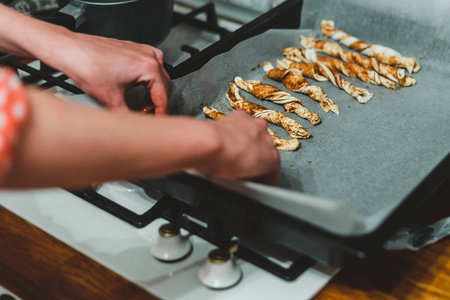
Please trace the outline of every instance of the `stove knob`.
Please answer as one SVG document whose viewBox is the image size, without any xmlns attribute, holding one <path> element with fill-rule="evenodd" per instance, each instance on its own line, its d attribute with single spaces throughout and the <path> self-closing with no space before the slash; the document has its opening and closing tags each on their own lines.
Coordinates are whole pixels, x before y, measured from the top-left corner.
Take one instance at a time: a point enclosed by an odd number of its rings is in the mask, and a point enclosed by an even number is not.
<svg viewBox="0 0 450 300">
<path fill-rule="evenodd" d="M 209 253 L 207 258 L 200 268 L 198 275 L 199 280 L 206 286 L 213 289 L 225 289 L 231 287 L 235 285 L 239 282 L 242 277 L 242 272 L 239 266 L 237 266 L 232 257 L 232 255 L 229 251 L 225 250 L 216 249 Z"/>
<path fill-rule="evenodd" d="M 192 251 L 192 245 L 187 236 L 182 236 L 178 228 L 171 224 L 164 224 L 159 229 L 159 235 L 158 240 L 155 245 L 152 246 L 150 250 L 153 256 L 157 259 L 161 261 L 168 262 L 172 262 L 180 260 L 188 256 Z"/>
</svg>

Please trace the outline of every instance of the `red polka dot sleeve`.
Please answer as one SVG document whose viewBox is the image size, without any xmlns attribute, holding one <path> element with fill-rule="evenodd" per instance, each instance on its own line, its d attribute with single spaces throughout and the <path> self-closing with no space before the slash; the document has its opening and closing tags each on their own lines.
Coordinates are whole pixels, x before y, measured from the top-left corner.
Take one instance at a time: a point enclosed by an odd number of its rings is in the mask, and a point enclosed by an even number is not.
<svg viewBox="0 0 450 300">
<path fill-rule="evenodd" d="M 27 105 L 25 89 L 15 72 L 10 69 L 0 66 L 0 182 L 4 181 L 5 177 L 12 166 L 12 160 L 14 152 L 14 146 L 18 138 L 18 132 L 21 126 L 24 122 L 27 116 Z"/>
</svg>

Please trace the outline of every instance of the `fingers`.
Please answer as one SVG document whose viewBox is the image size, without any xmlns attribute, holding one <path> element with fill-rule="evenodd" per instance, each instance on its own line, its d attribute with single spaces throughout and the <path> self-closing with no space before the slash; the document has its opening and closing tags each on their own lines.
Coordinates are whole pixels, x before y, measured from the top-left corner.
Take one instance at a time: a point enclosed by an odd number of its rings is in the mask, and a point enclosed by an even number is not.
<svg viewBox="0 0 450 300">
<path fill-rule="evenodd" d="M 153 103 L 155 107 L 155 115 L 164 115 L 168 114 L 169 100 L 168 87 L 169 89 L 170 78 L 161 63 L 156 74 L 153 74 L 152 78 L 146 85 L 150 92 L 150 96 Z M 156 71 L 153 69 L 147 71 L 149 72 Z"/>
<path fill-rule="evenodd" d="M 170 83 L 171 79 L 165 68 L 163 64 L 161 64 L 161 72 L 165 81 L 169 83 Z"/>
<path fill-rule="evenodd" d="M 67 73 L 72 80 L 85 91 L 103 103 L 109 108 L 116 110 L 128 110 L 124 97 L 126 89 L 136 86 L 136 84 L 144 84 L 149 89 L 153 101 L 156 107 L 155 114 L 159 115 L 168 113 L 168 89 L 170 78 L 163 66 L 164 57 L 162 51 L 149 45 L 145 45 L 132 42 L 92 36 L 82 34 L 78 34 L 79 38 L 76 41 L 77 48 L 82 48 L 85 54 L 77 59 L 78 63 L 70 68 Z M 120 93 L 111 91 L 120 89 Z"/>
<path fill-rule="evenodd" d="M 157 57 L 158 62 L 162 65 L 163 65 L 164 61 L 163 60 L 163 52 L 160 50 L 156 48 L 154 48 L 156 57 Z"/>
<path fill-rule="evenodd" d="M 168 92 L 168 88 L 164 82 L 163 83 L 161 79 L 156 82 L 152 83 L 147 86 L 150 92 L 150 96 L 154 106 L 155 106 L 155 115 L 163 115 L 168 114 L 169 99 Z"/>
<path fill-rule="evenodd" d="M 129 111 L 129 109 L 125 101 L 124 91 L 118 90 L 112 90 L 106 93 L 103 93 L 97 96 L 97 100 L 105 104 L 106 107 L 112 110 L 117 111 Z"/>
<path fill-rule="evenodd" d="M 150 53 L 149 51 L 150 57 L 151 57 L 157 58 L 156 59 L 159 64 L 159 70 L 160 74 L 163 78 L 166 81 L 170 81 L 170 77 L 164 67 L 164 57 L 163 53 L 160 49 L 149 46 L 151 49 Z"/>
<path fill-rule="evenodd" d="M 222 140 L 223 149 L 220 152 L 220 158 L 213 164 L 218 167 L 213 170 L 213 175 L 228 178 L 249 179 L 261 183 L 275 185 L 278 181 L 280 170 L 279 154 L 274 145 L 271 137 L 267 132 L 267 121 L 259 119 L 253 119 L 243 112 L 235 112 L 224 118 L 215 122 L 221 128 L 218 134 Z"/>
<path fill-rule="evenodd" d="M 148 45 L 138 44 L 143 47 L 144 47 L 145 51 L 143 52 L 147 53 L 147 55 L 151 57 L 155 57 L 159 64 L 163 65 L 163 52 L 159 49 Z"/>
<path fill-rule="evenodd" d="M 280 162 L 279 153 L 280 152 L 276 151 L 274 162 L 274 166 L 269 168 L 270 171 L 260 176 L 254 178 L 250 178 L 251 181 L 268 185 L 277 186 L 280 176 L 281 171 L 280 168 Z"/>
<path fill-rule="evenodd" d="M 262 126 L 263 128 L 267 130 L 268 124 L 266 120 L 264 119 L 258 118 L 256 118 L 254 119 L 256 124 L 258 124 L 258 126 Z"/>
<path fill-rule="evenodd" d="M 157 78 L 157 80 L 152 86 L 150 90 L 151 99 L 155 106 L 155 115 L 161 115 L 168 114 L 169 100 L 169 96 L 168 92 L 170 81 L 170 77 L 167 72 L 163 65 L 163 52 L 158 49 L 156 49 L 157 58 L 159 63 L 160 63 L 159 68 L 159 72 L 160 78 Z"/>
<path fill-rule="evenodd" d="M 110 107 L 112 110 L 117 111 L 129 112 L 130 110 L 128 106 L 126 104 L 124 100 L 120 101 L 122 102 L 118 102 L 118 104 L 112 107 Z"/>
<path fill-rule="evenodd" d="M 263 126 L 265 128 L 264 133 L 263 139 L 265 144 L 271 146 L 268 146 L 269 150 L 268 157 L 264 162 L 266 165 L 266 169 L 262 175 L 255 177 L 252 181 L 258 182 L 264 184 L 276 186 L 278 182 L 280 175 L 280 158 L 279 153 L 275 146 L 274 146 L 272 137 L 267 133 L 267 122 L 264 120 L 260 120 L 265 122 Z"/>
</svg>

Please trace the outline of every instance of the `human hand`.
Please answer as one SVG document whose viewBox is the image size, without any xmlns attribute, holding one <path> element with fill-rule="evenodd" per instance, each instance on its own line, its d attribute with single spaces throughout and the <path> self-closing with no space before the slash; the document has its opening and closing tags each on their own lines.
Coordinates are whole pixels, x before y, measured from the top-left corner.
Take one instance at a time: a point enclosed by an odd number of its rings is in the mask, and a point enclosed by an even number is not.
<svg viewBox="0 0 450 300">
<path fill-rule="evenodd" d="M 255 119 L 250 117 L 244 112 L 236 111 L 226 117 L 212 123 L 216 128 L 217 134 L 221 140 L 221 145 L 219 153 L 213 158 L 213 162 L 209 162 L 199 170 L 200 172 L 226 178 L 250 179 L 262 183 L 274 185 L 277 183 L 280 173 L 279 153 L 273 143 L 273 140 L 267 132 L 267 121 L 260 119 Z"/>
<path fill-rule="evenodd" d="M 84 91 L 109 107 L 116 110 L 127 110 L 125 99 L 125 91 L 138 84 L 142 84 L 150 90 L 150 96 L 154 106 L 156 115 L 168 114 L 168 89 L 170 78 L 163 66 L 163 53 L 158 49 L 148 45 L 139 44 L 132 42 L 118 40 L 71 32 L 70 39 L 60 45 L 62 55 L 58 55 L 50 61 L 53 66 L 66 74 Z"/>
<path fill-rule="evenodd" d="M 72 32 L 63 27 L 54 25 L 34 19 L 19 13 L 0 4 L 0 51 L 29 58 L 37 58 L 54 68 L 63 72 L 67 75 L 88 94 L 96 98 L 111 108 L 126 110 L 127 108 L 124 99 L 125 91 L 138 84 L 144 84 L 150 91 L 156 114 L 166 114 L 168 109 L 168 87 L 170 79 L 163 66 L 163 55 L 161 51 L 151 46 Z M 14 24 L 13 28 L 7 24 Z"/>
</svg>

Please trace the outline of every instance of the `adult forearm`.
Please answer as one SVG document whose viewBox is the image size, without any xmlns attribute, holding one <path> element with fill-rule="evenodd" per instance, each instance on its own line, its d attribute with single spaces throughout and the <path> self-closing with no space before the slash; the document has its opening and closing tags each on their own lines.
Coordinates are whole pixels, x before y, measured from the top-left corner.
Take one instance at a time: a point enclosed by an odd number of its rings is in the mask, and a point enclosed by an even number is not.
<svg viewBox="0 0 450 300">
<path fill-rule="evenodd" d="M 202 164 L 208 163 L 208 157 L 214 157 L 220 147 L 213 128 L 203 121 L 180 117 L 156 117 L 107 111 L 85 107 L 77 104 L 66 102 L 39 91 L 29 91 L 30 107 L 30 117 L 21 134 L 16 150 L 13 171 L 7 176 L 6 187 L 28 187 L 51 186 L 74 187 L 86 186 L 91 183 L 129 178 L 150 178 L 179 171 L 188 168 L 202 168 Z"/>
<path fill-rule="evenodd" d="M 127 89 L 139 83 L 144 85 L 148 88 L 155 107 L 155 114 L 167 114 L 168 104 L 168 87 L 170 80 L 169 76 L 163 66 L 163 53 L 152 46 L 69 31 L 63 27 L 50 24 L 21 14 L 0 4 L 0 51 L 30 58 L 35 58 L 64 73 L 73 80 L 75 84 L 87 94 L 103 103 L 108 107 L 121 110 L 128 110 L 124 100 L 124 96 Z"/>
<path fill-rule="evenodd" d="M 43 50 L 44 46 L 55 33 L 61 30 L 66 30 L 63 28 L 45 23 L 19 13 L 1 4 L 0 5 L 0 52 L 8 53 L 31 58 L 36 58 L 39 51 Z"/>
</svg>

